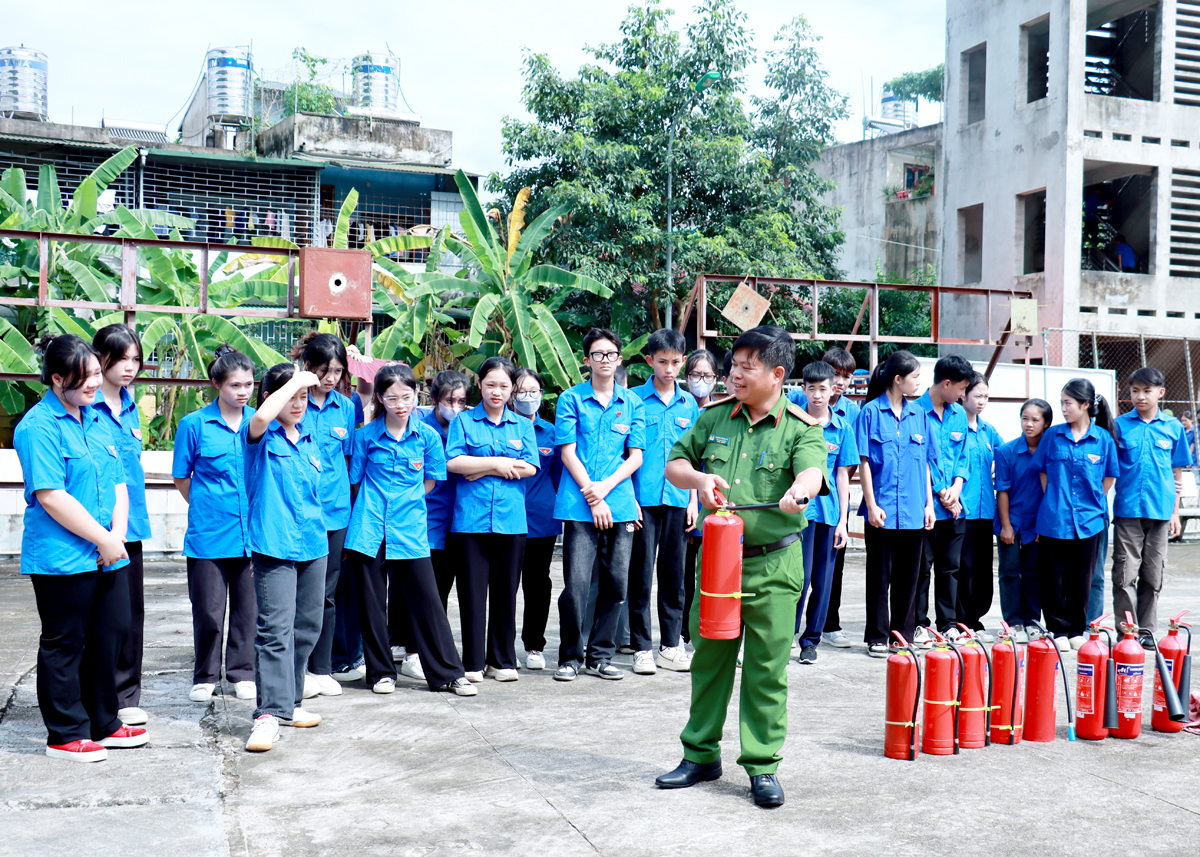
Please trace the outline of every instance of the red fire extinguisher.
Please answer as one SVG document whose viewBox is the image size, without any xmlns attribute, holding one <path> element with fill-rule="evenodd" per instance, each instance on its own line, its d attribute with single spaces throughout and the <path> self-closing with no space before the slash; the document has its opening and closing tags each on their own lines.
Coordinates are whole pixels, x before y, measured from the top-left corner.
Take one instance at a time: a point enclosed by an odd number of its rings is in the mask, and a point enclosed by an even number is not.
<svg viewBox="0 0 1200 857">
<path fill-rule="evenodd" d="M 921 685 L 920 663 L 916 652 L 899 632 L 892 631 L 899 643 L 899 649 L 894 648 L 887 661 L 885 728 L 885 757 L 904 760 L 915 760 L 919 752 L 919 728 L 918 719 Z"/>
<path fill-rule="evenodd" d="M 1076 730 L 1079 737 L 1088 740 L 1101 740 L 1108 737 L 1110 729 L 1116 725 L 1115 669 L 1110 656 L 1112 641 L 1107 628 L 1101 627 L 1101 622 L 1111 614 L 1105 614 L 1090 623 L 1089 638 L 1079 650 L 1077 656 L 1076 715 Z M 1108 640 L 1108 646 L 1099 640 L 1102 632 Z"/>
<path fill-rule="evenodd" d="M 750 597 L 754 594 L 741 592 L 744 526 L 741 518 L 730 513 L 741 510 L 776 508 L 773 503 L 730 506 L 718 490 L 713 493 L 721 507 L 704 519 L 701 571 L 699 628 L 701 636 L 710 639 L 726 640 L 739 638 L 741 631 L 741 615 L 740 602 L 743 597 Z"/>
<path fill-rule="evenodd" d="M 1022 740 L 1022 712 L 1023 702 L 1021 694 L 1025 667 L 1024 651 L 1017 641 L 1015 634 L 1007 623 L 1002 622 L 1002 632 L 992 647 L 992 668 L 993 682 L 990 696 L 992 712 L 990 728 L 992 742 L 1014 745 Z"/>
<path fill-rule="evenodd" d="M 922 743 L 922 750 L 929 755 L 959 754 L 958 724 L 963 688 L 962 656 L 957 647 L 933 629 L 928 628 L 935 641 L 935 646 L 925 653 L 925 692 L 923 718 L 924 733 Z"/>
<path fill-rule="evenodd" d="M 975 637 L 974 631 L 960 622 L 959 626 L 967 639 L 958 646 L 963 666 L 963 687 L 959 717 L 959 746 L 966 749 L 981 748 L 990 745 L 990 705 L 991 678 L 990 661 L 986 650 Z"/>
<path fill-rule="evenodd" d="M 1186 647 L 1179 637 L 1179 628 L 1188 626 L 1180 620 L 1190 611 L 1185 610 L 1170 620 L 1168 634 L 1156 644 L 1156 668 L 1151 720 L 1154 731 L 1169 733 L 1179 732 L 1183 729 L 1186 718 L 1184 706 L 1187 700 L 1180 682 L 1183 677 L 1185 660 L 1190 661 L 1190 628 L 1188 628 L 1188 643 Z"/>
<path fill-rule="evenodd" d="M 1120 626 L 1125 635 L 1112 651 L 1115 663 L 1118 722 L 1117 727 L 1109 731 L 1111 737 L 1127 739 L 1137 738 L 1141 733 L 1143 715 L 1142 704 L 1142 695 L 1145 665 L 1145 653 L 1137 639 L 1138 628 L 1130 612 L 1126 611 L 1126 622 Z"/>
<path fill-rule="evenodd" d="M 1071 700 L 1061 655 L 1052 637 L 1037 622 L 1029 624 L 1041 632 L 1041 636 L 1028 644 L 1028 669 L 1026 685 L 1024 737 L 1029 741 L 1040 742 L 1051 742 L 1055 740 L 1056 714 L 1056 676 L 1062 674 L 1065 701 L 1067 708 L 1068 736 L 1070 741 L 1076 740 Z"/>
</svg>

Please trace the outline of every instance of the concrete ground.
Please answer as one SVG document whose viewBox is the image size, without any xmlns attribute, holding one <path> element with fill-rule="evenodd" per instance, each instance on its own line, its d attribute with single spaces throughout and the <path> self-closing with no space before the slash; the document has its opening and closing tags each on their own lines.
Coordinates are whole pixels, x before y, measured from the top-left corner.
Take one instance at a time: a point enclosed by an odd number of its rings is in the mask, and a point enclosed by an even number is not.
<svg viewBox="0 0 1200 857">
<path fill-rule="evenodd" d="M 31 586 L 8 565 L 0 573 L 0 854 L 138 857 L 142 855 L 444 855 L 465 853 L 530 855 L 811 854 L 1194 854 L 1200 841 L 1200 736 L 1156 734 L 1147 730 L 1137 741 L 1067 742 L 1063 706 L 1057 742 L 994 747 L 908 763 L 883 757 L 884 661 L 869 659 L 861 642 L 846 651 L 821 646 L 816 665 L 790 664 L 789 736 L 780 773 L 788 803 L 776 811 L 759 810 L 750 802 L 747 777 L 737 766 L 737 726 L 727 729 L 724 779 L 687 790 L 659 792 L 652 779 L 677 764 L 690 691 L 687 674 L 628 675 L 618 683 L 583 677 L 571 684 L 554 683 L 549 672 L 523 672 L 518 683 L 485 682 L 474 699 L 435 694 L 403 677 L 394 696 L 376 696 L 359 683 L 340 696 L 309 701 L 325 719 L 318 729 L 288 730 L 274 751 L 256 756 L 243 751 L 253 705 L 225 695 L 208 705 L 190 704 L 191 616 L 181 562 L 148 565 L 144 704 L 153 741 L 143 749 L 111 751 L 107 763 L 78 765 L 47 759 L 35 692 L 37 621 Z M 1200 607 L 1200 547 L 1172 546 L 1162 614 Z M 846 563 L 844 623 L 852 639 L 862 639 L 863 557 L 859 552 Z"/>
</svg>

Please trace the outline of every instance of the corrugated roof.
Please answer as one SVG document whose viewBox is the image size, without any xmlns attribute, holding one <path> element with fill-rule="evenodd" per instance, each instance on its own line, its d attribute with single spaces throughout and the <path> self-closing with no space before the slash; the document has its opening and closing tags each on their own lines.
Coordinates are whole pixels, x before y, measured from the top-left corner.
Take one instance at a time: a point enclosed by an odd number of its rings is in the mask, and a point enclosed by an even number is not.
<svg viewBox="0 0 1200 857">
<path fill-rule="evenodd" d="M 141 129 L 106 126 L 103 128 L 109 137 L 122 140 L 160 144 L 168 144 L 172 142 L 164 131 L 154 131 Z"/>
<path fill-rule="evenodd" d="M 70 139 L 65 139 L 27 135 L 4 133 L 0 133 L 0 140 L 7 140 L 17 142 L 33 143 L 51 146 L 62 146 L 94 149 L 117 150 L 123 147 L 116 143 L 103 143 Z"/>
</svg>

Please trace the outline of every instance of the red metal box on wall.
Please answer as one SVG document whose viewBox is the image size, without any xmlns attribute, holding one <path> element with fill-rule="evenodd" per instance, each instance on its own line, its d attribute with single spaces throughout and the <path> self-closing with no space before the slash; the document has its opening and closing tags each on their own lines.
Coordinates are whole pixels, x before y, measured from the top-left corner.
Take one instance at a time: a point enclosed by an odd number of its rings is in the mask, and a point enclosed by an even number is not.
<svg viewBox="0 0 1200 857">
<path fill-rule="evenodd" d="M 365 250 L 335 249 L 320 247 L 302 247 L 299 254 L 299 315 L 303 318 L 332 318 L 366 320 L 370 319 L 372 295 L 372 254 Z"/>
</svg>

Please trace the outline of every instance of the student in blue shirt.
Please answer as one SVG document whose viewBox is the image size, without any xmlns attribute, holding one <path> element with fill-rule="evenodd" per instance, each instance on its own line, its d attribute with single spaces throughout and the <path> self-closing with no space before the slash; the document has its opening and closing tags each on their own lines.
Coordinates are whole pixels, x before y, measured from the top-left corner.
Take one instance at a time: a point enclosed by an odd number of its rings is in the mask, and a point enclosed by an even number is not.
<svg viewBox="0 0 1200 857">
<path fill-rule="evenodd" d="M 358 583 L 358 606 L 363 634 L 367 684 L 378 694 L 389 694 L 395 691 L 396 671 L 390 650 L 388 627 L 389 600 L 396 600 L 407 614 L 413 652 L 423 655 L 423 677 L 430 689 L 472 697 L 478 692 L 465 676 L 445 611 L 440 606 L 436 579 L 430 559 L 425 524 L 425 496 L 446 473 L 443 445 L 436 431 L 422 421 L 410 418 L 417 403 L 419 384 L 408 365 L 393 362 L 380 369 L 375 378 L 373 419 L 356 432 L 349 472 L 350 483 L 359 485 L 346 540 Z"/>
<path fill-rule="evenodd" d="M 218 393 L 214 402 L 182 418 L 176 433 L 172 469 L 173 482 L 189 506 L 183 553 L 186 559 L 189 597 L 191 603 L 195 659 L 190 700 L 208 703 L 221 677 L 222 653 L 224 649 L 225 679 L 233 684 L 238 699 L 255 699 L 254 640 L 257 606 L 250 560 L 249 508 L 244 477 L 244 451 L 247 426 L 254 411 L 248 404 L 254 388 L 254 365 L 250 358 L 225 343 L 217 349 L 215 358 L 208 368 L 208 377 Z M 228 638 L 222 647 L 228 602 Z"/>
<path fill-rule="evenodd" d="M 427 535 L 443 608 L 447 607 L 449 594 L 454 585 L 457 573 L 462 564 L 461 548 L 458 537 L 450 532 L 459 477 L 450 474 L 447 479 L 437 481 L 432 491 L 426 496 L 427 514 Z M 418 417 L 437 431 L 445 447 L 450 425 L 466 410 L 470 382 L 464 374 L 454 370 L 442 370 L 432 380 L 430 391 L 433 407 L 417 411 Z M 403 657 L 404 653 L 395 651 L 397 645 L 404 645 L 393 635 L 393 655 Z"/>
<path fill-rule="evenodd" d="M 524 480 L 536 475 L 540 461 L 533 423 L 508 409 L 516 376 L 515 366 L 505 357 L 489 357 L 479 369 L 479 386 L 483 401 L 451 424 L 446 447 L 447 471 L 463 476 L 456 490 L 452 531 L 460 535 L 465 565 L 457 583 L 462 630 L 463 660 L 468 680 L 480 682 L 485 674 L 501 682 L 519 679 L 515 650 L 517 594 L 527 532 Z"/>
<path fill-rule="evenodd" d="M 525 506 L 528 530 L 521 572 L 521 588 L 524 601 L 522 639 L 526 654 L 525 668 L 539 671 L 546 667 L 544 652 L 546 641 L 545 634 L 551 598 L 551 565 L 555 544 L 563 526 L 554 516 L 554 504 L 562 469 L 561 458 L 555 444 L 555 425 L 539 415 L 543 387 L 541 378 L 529 368 L 519 368 L 516 373 L 512 405 L 517 414 L 533 422 L 538 454 L 538 471 L 533 477 L 521 480 L 525 491 Z"/>
<path fill-rule="evenodd" d="M 103 377 L 96 349 L 78 336 L 43 337 L 34 348 L 43 355 L 41 380 L 49 389 L 42 400 L 23 415 L 15 430 L 13 443 L 21 466 L 26 506 L 21 551 L 21 573 L 30 576 L 41 623 L 38 657 L 37 701 L 48 732 L 47 757 L 93 763 L 107 758 L 107 748 L 140 746 L 148 741 L 145 729 L 123 724 L 118 716 L 117 667 L 120 649 L 129 632 L 130 610 L 125 542 L 128 501 L 120 454 L 93 403 Z"/>
<path fill-rule="evenodd" d="M 1183 467 L 1193 464 L 1187 436 L 1180 421 L 1164 415 L 1158 403 L 1165 394 L 1165 378 L 1160 370 L 1142 366 L 1130 378 L 1130 394 L 1135 410 L 1116 419 L 1119 468 L 1114 508 L 1113 601 L 1114 614 L 1122 617 L 1127 610 L 1136 616 L 1139 627 L 1152 632 L 1157 629 L 1157 604 L 1166 564 L 1168 539 L 1180 535 L 1179 499 Z"/>
<path fill-rule="evenodd" d="M 341 684 L 333 678 L 332 654 L 337 612 L 336 601 L 346 529 L 350 520 L 351 500 L 347 467 L 356 423 L 355 407 L 349 398 L 338 391 L 348 364 L 347 352 L 341 340 L 332 334 L 312 331 L 297 343 L 290 356 L 299 361 L 321 380 L 308 391 L 308 409 L 305 419 L 307 429 L 313 435 L 321 454 L 319 495 L 327 534 L 328 554 L 323 614 L 321 632 L 311 655 L 305 680 L 304 697 L 341 695 Z"/>
<path fill-rule="evenodd" d="M 318 441 L 304 421 L 308 407 L 307 390 L 321 383 L 313 372 L 298 370 L 288 362 L 269 368 L 261 382 L 257 410 L 250 418 L 246 434 L 245 477 L 249 503 L 249 537 L 258 610 L 255 644 L 257 689 L 255 720 L 245 749 L 256 752 L 268 751 L 279 738 L 279 723 L 302 728 L 318 726 L 321 717 L 302 708 L 306 667 L 322 628 L 328 542 L 321 488 L 322 457 Z"/>
<path fill-rule="evenodd" d="M 667 457 L 676 440 L 690 428 L 700 411 L 694 398 L 675 380 L 683 367 L 686 345 L 683 334 L 669 328 L 653 332 L 647 343 L 647 361 L 654 371 L 650 380 L 632 391 L 643 403 L 646 439 L 642 466 L 632 475 L 641 525 L 635 534 L 631 556 L 628 597 L 634 674 L 655 674 L 657 667 L 680 672 L 690 670 L 690 657 L 682 643 L 682 618 L 684 599 L 685 531 L 693 526 L 699 510 L 693 493 L 672 486 L 664 479 Z M 657 609 L 660 637 L 659 649 L 652 652 L 651 595 L 657 571 Z"/>
<path fill-rule="evenodd" d="M 857 417 L 861 409 L 857 403 L 847 395 L 852 386 L 857 367 L 855 358 L 850 352 L 840 347 L 833 347 L 826 351 L 821 359 L 832 367 L 834 372 L 833 389 L 829 402 L 830 410 L 841 417 L 853 435 Z M 822 640 L 833 647 L 846 648 L 852 645 L 840 624 L 840 608 L 845 552 L 844 546 L 834 550 L 834 565 Z M 788 394 L 790 399 L 804 408 L 807 404 L 803 389 Z M 857 454 L 849 470 L 849 477 L 853 478 L 858 466 Z"/>
<path fill-rule="evenodd" d="M 122 461 L 129 504 L 126 549 L 130 562 L 126 569 L 130 595 L 131 625 L 119 654 L 117 669 L 119 716 L 126 725 L 141 725 L 147 722 L 147 714 L 140 706 L 144 626 L 143 550 L 141 541 L 151 536 L 145 496 L 145 479 L 141 461 L 142 436 L 139 410 L 131 393 L 134 380 L 141 370 L 142 356 L 140 339 L 128 325 L 114 324 L 101 328 L 93 337 L 93 346 L 101 357 L 102 381 L 93 406 L 102 417 L 101 421 L 111 432 Z"/>
<path fill-rule="evenodd" d="M 800 652 L 797 660 L 803 664 L 816 663 L 818 646 L 825 628 L 836 553 L 846 545 L 848 538 L 849 481 L 851 468 L 858 466 L 859 456 L 852 425 L 830 407 L 835 374 L 833 368 L 825 361 L 809 363 L 802 373 L 807 412 L 822 425 L 825 443 L 828 451 L 827 469 L 838 490 L 812 499 L 805 513 L 810 524 L 800 533 L 806 574 L 796 613 L 796 633 L 800 632 L 801 619 L 805 614 L 805 603 L 811 590 L 812 596 L 808 602 L 807 623 L 799 638 Z"/>
<path fill-rule="evenodd" d="M 859 514 L 865 518 L 867 615 L 864 635 L 870 657 L 887 658 L 891 630 L 899 631 L 910 642 L 914 639 L 917 587 L 924 537 L 934 527 L 935 517 L 931 474 L 938 465 L 939 450 L 932 426 L 933 422 L 924 409 L 905 398 L 916 394 L 920 380 L 920 364 L 911 353 L 900 349 L 875 368 L 864 405 L 855 424 L 855 442 L 860 456 L 863 499 Z"/>
<path fill-rule="evenodd" d="M 1037 519 L 1039 577 L 1045 625 L 1061 652 L 1083 645 L 1087 619 L 1086 609 L 1101 531 L 1105 526 L 1106 496 L 1118 476 L 1117 450 L 1112 435 L 1113 423 L 1108 403 L 1087 379 L 1074 378 L 1063 388 L 1061 402 L 1064 423 L 1047 429 L 1029 466 L 1040 475 L 1045 494 Z"/>
<path fill-rule="evenodd" d="M 963 396 L 968 426 L 965 454 L 969 475 L 960 495 L 966 526 L 961 556 L 958 586 L 958 620 L 976 632 L 975 636 L 985 642 L 990 642 L 995 638 L 984 629 L 981 618 L 990 610 L 993 599 L 993 532 L 995 516 L 995 487 L 993 469 L 996 453 L 1003 441 L 998 431 L 980 417 L 989 402 L 989 386 L 985 375 L 975 372 Z"/>
<path fill-rule="evenodd" d="M 584 362 L 592 378 L 561 393 L 556 410 L 556 433 L 565 471 L 556 496 L 555 517 L 564 522 L 564 590 L 559 600 L 560 630 L 559 667 L 554 676 L 559 681 L 573 681 L 581 670 L 606 680 L 621 680 L 625 673 L 611 665 L 620 606 L 625 599 L 637 511 L 631 476 L 641 466 L 645 441 L 641 399 L 613 379 L 621 361 L 621 341 L 612 331 L 595 327 L 583 337 Z M 585 656 L 582 628 L 592 570 L 599 560 L 599 590 Z"/>
<path fill-rule="evenodd" d="M 931 570 L 934 586 L 936 627 L 939 632 L 957 638 L 957 593 L 963 540 L 967 529 L 959 494 L 969 475 L 966 455 L 967 415 L 959 401 L 975 371 L 970 363 L 960 355 L 947 355 L 935 363 L 933 384 L 916 402 L 928 416 L 938 448 L 938 464 L 931 468 L 932 487 L 934 492 L 936 522 L 932 530 L 925 532 L 920 575 L 917 586 L 916 643 L 926 647 L 933 643 L 925 627 L 930 625 L 928 607 Z"/>
<path fill-rule="evenodd" d="M 714 401 L 713 395 L 718 380 L 716 356 L 706 349 L 698 349 L 689 355 L 683 369 L 688 390 L 697 401 L 698 408 L 702 409 Z M 703 517 L 697 500 L 695 504 L 694 523 L 687 530 L 684 577 L 685 593 L 681 634 L 685 643 L 690 642 L 690 617 L 695 595 L 697 562 L 702 542 Z"/>
<path fill-rule="evenodd" d="M 1030 466 L 1044 434 L 1053 421 L 1053 409 L 1045 400 L 1034 398 L 1023 403 L 1021 413 L 1022 436 L 1001 446 L 995 457 L 996 516 L 993 527 L 999 557 L 998 576 L 1002 617 L 1018 636 L 1018 642 L 1028 642 L 1026 627 L 1041 620 L 1041 600 L 1038 576 L 1038 546 L 1036 524 L 1044 493 L 1039 474 Z"/>
</svg>

